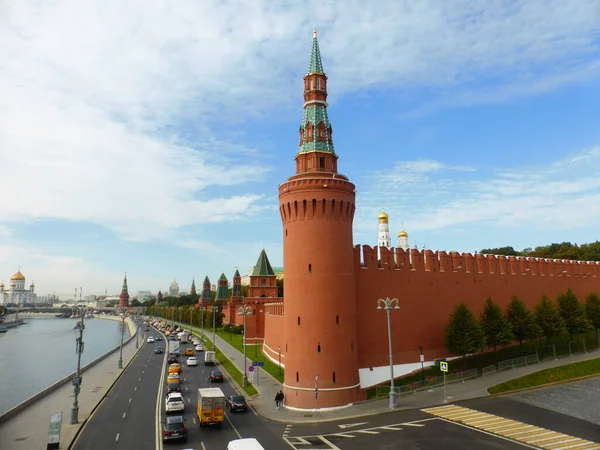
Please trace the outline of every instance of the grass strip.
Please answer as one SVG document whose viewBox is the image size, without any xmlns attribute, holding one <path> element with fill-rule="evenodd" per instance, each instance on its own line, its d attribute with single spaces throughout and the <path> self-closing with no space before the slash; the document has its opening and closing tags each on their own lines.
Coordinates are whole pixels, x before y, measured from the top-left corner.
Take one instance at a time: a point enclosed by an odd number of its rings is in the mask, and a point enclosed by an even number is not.
<svg viewBox="0 0 600 450">
<path fill-rule="evenodd" d="M 217 360 L 223 367 L 234 379 L 244 390 L 248 395 L 252 396 L 258 394 L 258 392 L 254 386 L 249 382 L 243 387 L 243 375 L 239 369 L 220 351 L 218 347 L 214 347 L 216 348 L 215 355 Z M 212 341 L 206 336 L 202 337 L 198 331 L 194 331 L 194 335 L 204 341 L 205 350 L 212 347 Z"/>
<path fill-rule="evenodd" d="M 502 383 L 492 387 L 488 390 L 490 394 L 495 394 L 533 387 L 542 386 L 547 384 L 570 380 L 591 375 L 600 375 L 600 357 L 592 360 L 584 361 L 548 369 L 544 370 Z"/>
<path fill-rule="evenodd" d="M 260 348 L 260 344 L 248 344 L 246 346 L 246 357 L 253 361 L 261 361 L 265 364 L 259 369 L 264 370 L 276 379 L 282 384 L 284 381 L 284 369 L 279 367 L 279 365 L 274 363 L 261 352 Z M 243 355 L 243 335 L 230 333 L 217 329 L 217 335 L 230 344 Z"/>
</svg>

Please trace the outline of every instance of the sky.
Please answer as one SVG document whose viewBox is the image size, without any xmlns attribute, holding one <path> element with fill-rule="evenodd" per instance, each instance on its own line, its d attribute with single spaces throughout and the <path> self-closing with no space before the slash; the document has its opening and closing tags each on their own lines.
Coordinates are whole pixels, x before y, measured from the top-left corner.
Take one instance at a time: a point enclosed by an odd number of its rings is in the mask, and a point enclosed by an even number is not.
<svg viewBox="0 0 600 450">
<path fill-rule="evenodd" d="M 175 277 L 183 291 L 208 276 L 214 284 L 222 272 L 231 280 L 236 267 L 248 274 L 264 247 L 273 266 L 282 266 L 282 226 L 278 211 L 277 186 L 293 174 L 302 112 L 303 79 L 309 60 L 313 29 L 317 28 L 324 69 L 328 77 L 329 107 L 339 170 L 357 185 L 357 210 L 354 221 L 354 244 L 377 245 L 378 215 L 383 206 L 389 215 L 393 244 L 403 225 L 412 247 L 451 251 L 471 251 L 508 245 L 518 249 L 565 241 L 584 243 L 597 240 L 600 221 L 600 0 L 491 0 L 485 1 L 381 0 L 377 2 L 314 0 L 192 1 L 90 0 L 84 1 L 0 0 L 0 280 L 6 283 L 19 268 L 42 296 L 54 293 L 68 299 L 81 286 L 84 294 L 119 294 L 125 272 L 133 295 L 139 290 L 164 291 Z"/>
</svg>

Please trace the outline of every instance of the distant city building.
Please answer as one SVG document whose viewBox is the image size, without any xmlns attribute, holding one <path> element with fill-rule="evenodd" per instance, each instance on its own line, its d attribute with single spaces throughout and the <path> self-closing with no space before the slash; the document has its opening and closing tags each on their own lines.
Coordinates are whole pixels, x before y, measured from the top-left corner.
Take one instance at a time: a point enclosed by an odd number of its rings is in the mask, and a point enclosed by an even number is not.
<svg viewBox="0 0 600 450">
<path fill-rule="evenodd" d="M 175 296 L 175 297 L 180 295 L 180 290 L 179 285 L 176 279 L 174 279 L 170 286 L 168 290 L 169 294 L 169 296 Z"/>
<path fill-rule="evenodd" d="M 38 300 L 35 291 L 35 286 L 33 282 L 30 285 L 29 289 L 25 289 L 25 285 L 26 277 L 19 271 L 12 276 L 10 280 L 11 281 L 9 286 L 6 290 L 3 282 L 0 283 L 0 304 L 16 304 L 20 305 L 35 304 Z"/>
</svg>

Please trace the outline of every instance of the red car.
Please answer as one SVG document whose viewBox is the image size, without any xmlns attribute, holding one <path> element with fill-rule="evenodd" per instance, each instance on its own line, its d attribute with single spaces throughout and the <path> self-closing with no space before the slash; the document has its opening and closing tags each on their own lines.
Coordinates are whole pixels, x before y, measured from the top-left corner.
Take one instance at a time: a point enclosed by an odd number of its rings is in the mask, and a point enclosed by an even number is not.
<svg viewBox="0 0 600 450">
<path fill-rule="evenodd" d="M 208 381 L 212 383 L 213 382 L 224 382 L 224 378 L 222 372 L 218 371 L 211 371 L 209 377 L 208 376 Z"/>
</svg>

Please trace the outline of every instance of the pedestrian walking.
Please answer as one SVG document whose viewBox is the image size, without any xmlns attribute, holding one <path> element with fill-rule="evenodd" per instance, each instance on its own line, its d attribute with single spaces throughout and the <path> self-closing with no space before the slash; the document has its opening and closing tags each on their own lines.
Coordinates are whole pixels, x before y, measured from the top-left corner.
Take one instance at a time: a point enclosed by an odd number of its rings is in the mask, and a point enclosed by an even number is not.
<svg viewBox="0 0 600 450">
<path fill-rule="evenodd" d="M 284 394 L 282 390 L 280 390 L 279 395 L 279 407 L 281 408 L 283 406 L 284 398 Z"/>
<path fill-rule="evenodd" d="M 276 395 L 274 400 L 276 404 L 276 409 L 280 409 L 280 407 L 281 395 L 279 391 Z"/>
</svg>

